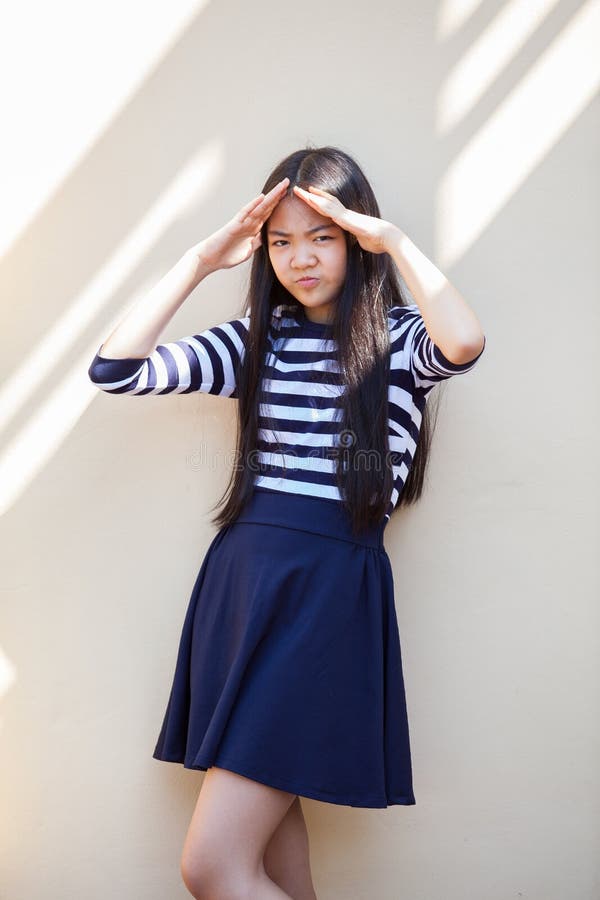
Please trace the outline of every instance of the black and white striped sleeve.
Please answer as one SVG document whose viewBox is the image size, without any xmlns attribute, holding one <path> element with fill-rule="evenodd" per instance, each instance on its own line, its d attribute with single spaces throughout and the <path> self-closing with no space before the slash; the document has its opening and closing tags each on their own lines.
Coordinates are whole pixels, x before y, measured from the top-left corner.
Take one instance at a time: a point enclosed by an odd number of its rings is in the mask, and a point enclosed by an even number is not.
<svg viewBox="0 0 600 900">
<path fill-rule="evenodd" d="M 454 375 L 469 372 L 475 365 L 485 350 L 486 340 L 484 335 L 484 344 L 480 352 L 473 359 L 461 364 L 454 363 L 447 359 L 438 345 L 434 343 L 427 331 L 421 312 L 417 304 L 393 307 L 389 312 L 391 352 L 390 369 L 404 368 L 410 371 L 416 387 L 428 389 L 437 383 Z"/>
<path fill-rule="evenodd" d="M 157 345 L 154 351 L 146 358 L 127 358 L 115 359 L 102 356 L 100 346 L 88 370 L 88 376 L 95 386 L 108 393 L 137 395 L 203 392 L 226 397 L 237 397 L 237 373 L 244 356 L 249 325 L 249 316 L 220 324 L 195 335 L 185 337 L 175 341 Z"/>
</svg>

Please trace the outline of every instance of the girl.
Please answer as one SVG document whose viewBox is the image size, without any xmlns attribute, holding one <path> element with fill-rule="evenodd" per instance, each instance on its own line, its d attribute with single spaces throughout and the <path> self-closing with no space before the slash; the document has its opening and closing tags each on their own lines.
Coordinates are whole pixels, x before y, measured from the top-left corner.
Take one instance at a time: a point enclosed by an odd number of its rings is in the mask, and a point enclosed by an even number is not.
<svg viewBox="0 0 600 900">
<path fill-rule="evenodd" d="M 362 808 L 415 804 L 402 665 L 391 565 L 382 539 L 392 512 L 421 495 L 431 433 L 426 402 L 436 383 L 472 369 L 486 345 L 477 317 L 457 291 L 396 225 L 381 219 L 376 198 L 361 168 L 348 154 L 334 147 L 300 149 L 278 163 L 261 192 L 219 230 L 187 251 L 145 300 L 132 309 L 99 349 L 88 371 L 92 382 L 107 393 L 137 395 L 206 392 L 239 400 L 236 463 L 215 524 L 219 527 L 197 575 L 182 630 L 172 687 L 153 757 L 206 772 L 183 848 L 180 871 L 193 897 L 315 900 L 301 796 Z M 253 257 L 245 315 L 180 340 L 156 345 L 162 330 L 195 287 L 211 272 L 243 263 Z M 406 303 L 395 267 L 400 270 L 416 302 Z"/>
</svg>

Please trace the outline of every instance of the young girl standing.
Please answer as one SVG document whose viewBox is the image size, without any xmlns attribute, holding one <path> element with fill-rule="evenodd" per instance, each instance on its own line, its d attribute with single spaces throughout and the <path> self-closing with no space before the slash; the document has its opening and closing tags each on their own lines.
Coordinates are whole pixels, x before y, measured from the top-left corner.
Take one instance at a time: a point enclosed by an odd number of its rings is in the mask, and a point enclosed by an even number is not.
<svg viewBox="0 0 600 900">
<path fill-rule="evenodd" d="M 426 400 L 437 383 L 472 369 L 485 348 L 485 337 L 475 314 L 452 285 L 397 226 L 382 219 L 371 187 L 356 161 L 336 147 L 300 149 L 277 164 L 260 193 L 219 230 L 187 251 L 143 301 L 135 306 L 101 346 L 88 371 L 92 382 L 107 393 L 136 395 L 205 392 L 238 399 L 237 458 L 220 513 L 212 520 L 218 527 L 197 575 L 183 626 L 169 699 L 153 757 L 206 772 L 181 855 L 184 884 L 196 898 L 315 899 L 301 796 L 362 808 L 414 804 L 408 723 L 391 565 L 382 538 L 393 510 L 420 497 L 431 436 Z M 161 332 L 194 288 L 211 272 L 243 263 L 253 257 L 245 315 L 180 340 L 156 345 Z M 394 264 L 401 272 L 416 302 L 406 303 Z"/>
</svg>

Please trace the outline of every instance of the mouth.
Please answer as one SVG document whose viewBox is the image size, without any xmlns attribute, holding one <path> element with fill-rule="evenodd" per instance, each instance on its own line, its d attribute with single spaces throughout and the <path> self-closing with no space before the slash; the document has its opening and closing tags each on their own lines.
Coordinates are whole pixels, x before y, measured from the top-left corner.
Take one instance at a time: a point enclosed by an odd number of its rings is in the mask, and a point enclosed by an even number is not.
<svg viewBox="0 0 600 900">
<path fill-rule="evenodd" d="M 295 283 L 302 285 L 307 286 L 315 284 L 320 280 L 315 277 L 305 277 L 300 279 Z"/>
</svg>

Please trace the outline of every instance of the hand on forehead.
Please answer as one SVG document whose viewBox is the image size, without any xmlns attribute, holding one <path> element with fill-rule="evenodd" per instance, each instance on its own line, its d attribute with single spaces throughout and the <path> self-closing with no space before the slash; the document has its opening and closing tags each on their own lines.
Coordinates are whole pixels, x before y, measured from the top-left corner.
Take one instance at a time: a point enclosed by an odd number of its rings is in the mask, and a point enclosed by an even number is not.
<svg viewBox="0 0 600 900">
<path fill-rule="evenodd" d="M 269 227 L 295 234 L 301 234 L 308 229 L 320 224 L 332 224 L 331 219 L 313 209 L 303 200 L 296 195 L 286 196 L 278 202 L 268 221 Z"/>
</svg>

